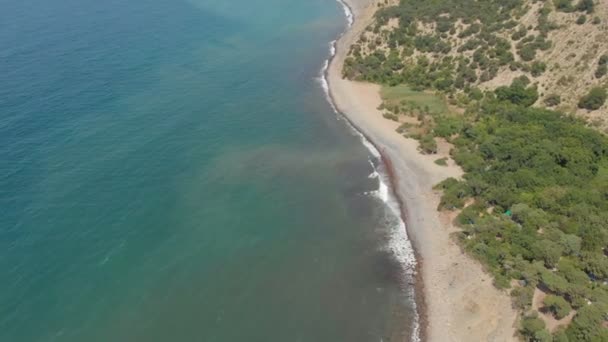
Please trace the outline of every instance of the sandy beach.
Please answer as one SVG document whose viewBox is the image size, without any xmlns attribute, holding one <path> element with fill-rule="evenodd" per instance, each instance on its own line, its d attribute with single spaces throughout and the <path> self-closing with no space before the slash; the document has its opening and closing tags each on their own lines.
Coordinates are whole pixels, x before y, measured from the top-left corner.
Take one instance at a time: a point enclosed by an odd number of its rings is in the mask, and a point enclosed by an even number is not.
<svg viewBox="0 0 608 342">
<path fill-rule="evenodd" d="M 449 152 L 447 148 L 440 149 L 440 155 L 422 155 L 417 151 L 418 142 L 412 139 L 406 139 L 395 131 L 398 123 L 383 118 L 378 108 L 381 102 L 379 85 L 348 81 L 341 78 L 342 64 L 349 47 L 372 20 L 379 0 L 346 0 L 356 17 L 354 24 L 337 43 L 337 53 L 329 67 L 328 74 L 331 95 L 339 111 L 343 114 L 374 143 L 391 162 L 395 178 L 395 191 L 403 204 L 408 233 L 420 259 L 424 302 L 423 320 L 426 324 L 423 334 L 428 341 L 516 341 L 515 330 L 517 313 L 512 307 L 508 293 L 497 290 L 492 284 L 492 277 L 482 271 L 481 264 L 463 253 L 450 234 L 458 230 L 451 223 L 452 217 L 448 214 L 438 212 L 439 194 L 431 188 L 445 178 L 462 176 L 462 171 L 450 161 L 448 167 L 436 165 L 433 161 Z"/>
</svg>

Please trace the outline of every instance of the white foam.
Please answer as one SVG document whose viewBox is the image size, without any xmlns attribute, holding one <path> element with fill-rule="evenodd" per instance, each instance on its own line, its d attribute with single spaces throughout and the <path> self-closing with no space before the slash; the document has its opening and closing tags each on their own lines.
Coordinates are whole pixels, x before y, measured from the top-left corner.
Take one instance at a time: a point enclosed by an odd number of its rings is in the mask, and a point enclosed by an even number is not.
<svg viewBox="0 0 608 342">
<path fill-rule="evenodd" d="M 389 230 L 389 241 L 386 247 L 401 265 L 405 275 L 408 280 L 414 280 L 416 275 L 416 260 L 412 245 L 407 233 L 405 223 L 402 219 L 400 205 L 389 187 L 390 179 L 384 169 L 385 165 L 382 164 L 381 154 L 375 146 L 355 127 L 348 120 L 344 120 L 351 129 L 352 132 L 359 137 L 363 145 L 367 148 L 371 155 L 370 161 L 373 171 L 368 177 L 378 179 L 378 189 L 367 193 L 377 198 L 385 204 L 387 208 L 386 213 L 387 226 Z M 339 112 L 333 101 L 329 89 L 329 84 L 327 78 L 327 73 L 331 60 L 336 56 L 336 47 L 337 41 L 333 40 L 329 45 L 330 57 L 325 61 L 320 73 L 319 80 L 327 99 L 338 119 L 340 118 Z M 407 294 L 412 300 L 412 305 L 414 309 L 415 315 L 411 340 L 416 342 L 420 342 L 420 328 L 418 311 L 415 299 L 415 290 L 413 286 L 406 287 Z M 354 24 L 354 16 L 350 7 L 342 0 L 336 0 L 342 5 L 347 21 L 349 28 Z"/>
<path fill-rule="evenodd" d="M 354 21 L 354 15 L 351 9 L 348 5 L 347 3 L 342 0 L 337 0 L 337 2 L 341 4 L 343 8 L 347 21 L 349 27 L 353 25 Z"/>
</svg>

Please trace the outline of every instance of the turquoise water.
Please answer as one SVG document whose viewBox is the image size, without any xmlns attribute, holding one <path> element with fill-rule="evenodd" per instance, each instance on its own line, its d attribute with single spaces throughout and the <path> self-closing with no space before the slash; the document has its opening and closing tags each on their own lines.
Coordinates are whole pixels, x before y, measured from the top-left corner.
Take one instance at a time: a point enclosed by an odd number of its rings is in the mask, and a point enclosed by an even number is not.
<svg viewBox="0 0 608 342">
<path fill-rule="evenodd" d="M 345 28 L 342 9 L 334 0 L 135 0 L 131 1 L 55 0 L 0 0 L 0 245 L 0 341 L 390 341 L 412 334 L 414 316 L 410 287 L 390 247 L 392 218 L 374 193 L 379 181 L 371 177 L 370 153 L 347 125 L 332 112 L 317 79 L 331 41 Z"/>
</svg>

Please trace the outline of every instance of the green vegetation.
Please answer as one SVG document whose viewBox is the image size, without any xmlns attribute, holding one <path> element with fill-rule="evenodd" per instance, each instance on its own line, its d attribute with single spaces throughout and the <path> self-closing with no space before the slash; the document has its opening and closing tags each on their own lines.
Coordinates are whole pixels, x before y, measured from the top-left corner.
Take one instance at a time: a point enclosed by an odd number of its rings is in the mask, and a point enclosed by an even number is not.
<svg viewBox="0 0 608 342">
<path fill-rule="evenodd" d="M 408 108 L 418 108 L 425 109 L 428 111 L 438 113 L 443 113 L 448 111 L 448 107 L 443 99 L 435 94 L 413 90 L 405 84 L 393 87 L 383 87 L 381 91 L 381 95 L 386 107 L 391 108 L 389 107 L 401 106 L 404 110 Z"/>
<path fill-rule="evenodd" d="M 594 13 L 595 4 L 593 0 L 580 0 L 575 7 L 574 3 L 573 5 L 573 0 L 553 0 L 555 7 L 558 11 L 567 12 L 567 13 L 576 11 L 585 12 L 589 14 Z"/>
<path fill-rule="evenodd" d="M 543 100 L 544 104 L 548 107 L 553 107 L 558 106 L 561 102 L 561 96 L 557 94 L 550 94 Z"/>
<path fill-rule="evenodd" d="M 581 98 L 578 104 L 579 108 L 590 110 L 596 110 L 600 108 L 606 101 L 608 95 L 605 89 L 600 87 L 596 87 L 591 89 L 589 93 Z"/>
<path fill-rule="evenodd" d="M 577 25 L 581 25 L 585 24 L 587 19 L 586 15 L 581 15 L 577 18 L 576 23 Z"/>
<path fill-rule="evenodd" d="M 420 149 L 422 153 L 427 154 L 433 154 L 437 153 L 437 144 L 434 138 L 431 134 L 427 134 L 427 135 L 422 136 L 419 141 L 420 141 Z"/>
<path fill-rule="evenodd" d="M 384 114 L 385 117 L 398 121 L 398 115 L 405 115 L 417 118 L 419 122 L 418 124 L 406 123 L 400 126 L 398 131 L 406 136 L 419 140 L 420 146 L 420 151 L 425 154 L 433 154 L 437 153 L 437 144 L 435 137 L 449 138 L 461 129 L 463 123 L 462 118 L 451 113 L 444 99 L 438 95 L 426 92 L 416 91 L 405 85 L 391 87 L 383 87 L 381 93 L 383 100 L 383 104 L 382 108 L 390 112 Z"/>
<path fill-rule="evenodd" d="M 436 89 L 445 92 L 450 92 L 464 89 L 478 82 L 485 82 L 495 78 L 500 68 L 510 66 L 520 68 L 511 52 L 511 44 L 509 40 L 501 37 L 497 34 L 507 31 L 515 31 L 511 34 L 522 44 L 518 48 L 519 54 L 525 56 L 527 61 L 533 60 L 537 50 L 547 50 L 552 44 L 546 40 L 546 34 L 551 28 L 550 22 L 542 21 L 541 36 L 526 36 L 529 29 L 522 27 L 516 28 L 511 18 L 510 12 L 520 9 L 523 0 L 500 1 L 496 0 L 483 1 L 469 0 L 440 0 L 430 2 L 402 1 L 399 6 L 382 7 L 377 13 L 377 23 L 370 31 L 379 34 L 373 39 L 368 39 L 364 36 L 350 48 L 350 56 L 346 59 L 343 72 L 347 78 L 371 81 L 389 85 L 408 84 L 413 90 Z M 470 54 L 470 57 L 460 56 L 455 58 L 447 55 L 455 50 L 454 41 L 456 37 L 467 40 L 456 52 Z M 399 27 L 391 31 L 383 31 L 382 27 L 391 19 L 398 19 Z M 436 23 L 434 32 L 419 32 L 419 23 Z M 434 58 L 412 56 L 416 51 L 434 56 Z M 364 47 L 374 52 L 367 54 L 362 52 Z M 385 45 L 387 49 L 377 49 L 381 45 Z M 459 20 L 464 26 L 457 28 Z"/>
<path fill-rule="evenodd" d="M 561 319 L 565 317 L 570 313 L 571 309 L 570 305 L 563 297 L 559 296 L 551 295 L 547 295 L 544 300 L 543 303 L 546 309 L 550 311 L 554 315 L 556 319 Z"/>
<path fill-rule="evenodd" d="M 545 329 L 545 323 L 535 315 L 533 315 L 524 317 L 521 323 L 521 334 L 531 341 L 551 341 L 546 339 L 547 333 Z"/>
<path fill-rule="evenodd" d="M 608 277 L 608 259 L 604 254 L 608 239 L 608 139 L 585 126 L 584 122 L 554 111 L 525 107 L 528 102 L 488 95 L 465 113 L 466 122 L 456 138 L 452 140 L 455 146 L 451 156 L 467 172 L 463 180 L 448 179 L 437 186 L 445 191 L 439 209 L 462 209 L 457 219 L 463 230 L 459 238 L 465 249 L 482 261 L 495 277 L 497 287 L 508 287 L 511 279 L 518 279 L 525 287 L 513 290 L 514 304 L 523 309 L 530 306 L 532 288 L 540 286 L 559 298 L 551 297 L 544 303 L 557 318 L 565 316 L 571 308 L 580 309 L 589 305 L 602 307 L 608 304 L 608 287 L 602 284 Z M 522 333 L 532 339 L 540 332 L 537 318 L 526 318 L 522 323 Z M 605 311 L 593 321 L 607 319 Z M 474 204 L 465 208 L 464 203 L 471 198 Z M 588 319 L 578 313 L 573 320 Z M 594 340 L 600 334 L 581 341 Z M 568 335 L 577 334 L 567 328 Z"/>
<path fill-rule="evenodd" d="M 572 325 L 552 337 L 538 317 L 528 316 L 522 320 L 521 333 L 527 340 L 546 340 L 576 337 L 578 341 L 592 341 L 604 337 L 600 322 L 608 320 L 608 311 L 584 309 L 588 307 L 608 307 L 608 261 L 604 253 L 608 244 L 608 138 L 585 126 L 582 121 L 558 112 L 531 107 L 538 98 L 537 90 L 522 76 L 508 86 L 484 93 L 471 88 L 465 98 L 460 97 L 456 100 L 468 105 L 465 114 L 452 114 L 439 95 L 415 91 L 405 85 L 383 88 L 384 108 L 395 115 L 407 115 L 418 118 L 419 124 L 403 124 L 399 131 L 418 139 L 422 153 L 437 153 L 436 138 L 443 137 L 454 145 L 451 156 L 467 172 L 462 180 L 449 179 L 436 186 L 444 191 L 439 206 L 440 210 L 461 210 L 455 221 L 461 226 L 460 241 L 465 249 L 485 264 L 494 277 L 496 286 L 507 289 L 513 279 L 522 284 L 511 291 L 514 305 L 525 312 L 530 309 L 534 289 L 538 287 L 549 293 L 543 308 L 557 319 L 565 317 L 573 309 L 577 310 Z M 551 104 L 559 104 L 559 95 L 550 94 L 544 99 Z M 446 160 L 440 159 L 435 162 L 441 166 Z M 577 336 L 589 336 L 583 340 Z"/>
<path fill-rule="evenodd" d="M 440 158 L 434 161 L 435 163 L 436 164 L 442 166 L 447 166 L 447 158 L 443 157 L 445 158 Z"/>
<path fill-rule="evenodd" d="M 608 55 L 602 55 L 599 60 L 598 62 L 598 66 L 595 73 L 595 77 L 599 79 L 606 75 L 608 72 Z"/>
<path fill-rule="evenodd" d="M 537 77 L 543 74 L 546 70 L 546 64 L 543 62 L 535 61 L 534 63 L 533 61 L 531 68 L 531 72 L 532 76 Z"/>
<path fill-rule="evenodd" d="M 526 87 L 525 83 L 520 80 L 515 79 L 509 87 L 504 86 L 500 87 L 495 90 L 496 96 L 499 100 L 508 101 L 514 104 L 523 106 L 528 107 L 532 105 L 537 101 L 538 97 L 538 93 L 535 87 Z"/>
<path fill-rule="evenodd" d="M 510 288 L 514 279 L 518 285 L 511 290 L 513 304 L 521 310 L 520 334 L 528 341 L 607 341 L 608 297 L 608 138 L 590 128 L 581 120 L 557 111 L 534 107 L 537 102 L 551 108 L 560 105 L 565 94 L 539 94 L 539 87 L 529 79 L 554 69 L 536 58 L 552 46 L 548 32 L 559 28 L 548 19 L 552 10 L 574 13 L 585 21 L 595 10 L 593 0 L 545 0 L 538 14 L 538 25 L 525 27 L 514 20 L 526 13 L 529 2 L 521 0 L 443 0 L 423 1 L 401 0 L 399 5 L 382 7 L 377 13 L 376 21 L 352 48 L 343 68 L 344 77 L 383 84 L 382 96 L 387 117 L 404 122 L 397 131 L 404 135 L 419 140 L 421 153 L 437 153 L 437 139 L 442 138 L 452 144 L 451 157 L 466 173 L 460 180 L 450 178 L 436 186 L 443 191 L 438 210 L 459 210 L 456 222 L 462 229 L 458 236 L 464 249 L 483 263 L 499 288 Z M 548 293 L 542 311 L 559 319 L 576 310 L 571 324 L 551 335 L 536 312 L 530 313 L 533 295 L 536 288 Z M 591 110 L 599 109 L 608 97 L 604 88 L 596 87 L 580 99 L 579 107 Z M 517 78 L 509 85 L 492 89 L 480 84 L 494 79 L 500 70 L 510 70 L 529 75 Z M 602 56 L 597 65 L 596 78 L 605 77 L 608 56 Z M 557 83 L 566 87 L 575 79 L 565 74 Z M 464 109 L 464 113 L 450 110 L 447 103 Z M 443 157 L 434 162 L 444 166 L 448 161 Z M 417 120 L 399 120 L 401 115 Z"/>
</svg>

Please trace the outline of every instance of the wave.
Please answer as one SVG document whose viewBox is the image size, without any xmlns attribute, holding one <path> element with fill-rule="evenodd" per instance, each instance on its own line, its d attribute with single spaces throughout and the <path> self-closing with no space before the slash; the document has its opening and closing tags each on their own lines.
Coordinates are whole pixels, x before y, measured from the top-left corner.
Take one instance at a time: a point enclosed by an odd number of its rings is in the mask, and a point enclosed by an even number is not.
<svg viewBox="0 0 608 342">
<path fill-rule="evenodd" d="M 350 7 L 345 1 L 341 0 L 337 0 L 337 2 L 341 4 L 343 8 L 347 21 L 349 27 L 353 25 L 354 21 L 354 15 Z"/>
<path fill-rule="evenodd" d="M 347 125 L 358 138 L 371 154 L 369 161 L 373 171 L 368 178 L 378 178 L 378 189 L 368 193 L 383 202 L 387 209 L 386 221 L 389 229 L 389 241 L 386 247 L 400 264 L 403 270 L 406 281 L 413 282 L 416 276 L 416 269 L 417 263 L 412 245 L 406 230 L 406 226 L 401 214 L 401 208 L 393 190 L 389 187 L 390 181 L 386 166 L 382 161 L 382 155 L 375 145 L 346 118 L 337 108 L 331 95 L 327 74 L 331 62 L 335 57 L 337 49 L 337 40 L 329 42 L 329 58 L 325 60 L 318 79 L 327 99 L 338 119 L 344 118 Z M 415 315 L 411 337 L 412 341 L 420 342 L 420 328 L 418 310 L 415 298 L 415 289 L 412 285 L 405 288 L 407 296 L 412 299 L 412 303 Z M 353 25 L 355 17 L 350 7 L 344 0 L 335 0 L 343 6 L 349 29 Z M 342 37 L 343 33 L 338 39 Z"/>
</svg>

